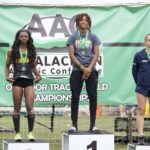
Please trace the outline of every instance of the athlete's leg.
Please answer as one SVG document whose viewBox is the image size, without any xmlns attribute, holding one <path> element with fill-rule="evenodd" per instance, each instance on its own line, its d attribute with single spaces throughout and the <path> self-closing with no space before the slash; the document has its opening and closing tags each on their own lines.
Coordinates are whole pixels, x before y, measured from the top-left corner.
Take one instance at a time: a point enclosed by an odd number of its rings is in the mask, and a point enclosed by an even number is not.
<svg viewBox="0 0 150 150">
<path fill-rule="evenodd" d="M 90 105 L 89 104 L 90 116 L 90 130 L 92 130 L 95 125 L 96 116 L 97 100 L 97 89 L 98 79 L 98 75 L 97 71 L 93 71 L 90 76 L 86 82 L 86 89 L 88 94 Z"/>
<path fill-rule="evenodd" d="M 70 86 L 72 95 L 71 100 L 71 115 L 72 125 L 77 128 L 78 128 L 77 125 L 78 116 L 79 100 L 80 95 L 82 88 L 83 83 L 82 78 L 83 73 L 79 71 L 73 71 L 70 78 Z"/>
<path fill-rule="evenodd" d="M 143 135 L 144 122 L 144 118 L 146 103 L 147 97 L 139 93 L 136 93 L 138 104 L 138 108 L 137 119 L 138 131 L 139 135 Z"/>
<path fill-rule="evenodd" d="M 35 116 L 33 108 L 34 98 L 35 97 L 34 94 L 34 87 L 32 86 L 28 86 L 24 88 L 24 95 L 26 103 L 27 114 L 28 122 L 28 126 L 29 132 L 32 132 L 33 129 Z"/>
<path fill-rule="evenodd" d="M 13 120 L 16 133 L 20 132 L 20 115 L 21 103 L 23 95 L 23 88 L 18 86 L 13 86 L 12 90 L 13 98 L 14 107 L 13 116 Z"/>
</svg>

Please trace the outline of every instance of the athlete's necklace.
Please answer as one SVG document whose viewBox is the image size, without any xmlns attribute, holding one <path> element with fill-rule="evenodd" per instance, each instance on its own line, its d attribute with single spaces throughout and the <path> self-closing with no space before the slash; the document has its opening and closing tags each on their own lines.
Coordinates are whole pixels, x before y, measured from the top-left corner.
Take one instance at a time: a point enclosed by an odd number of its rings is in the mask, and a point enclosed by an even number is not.
<svg viewBox="0 0 150 150">
<path fill-rule="evenodd" d="M 78 35 L 80 39 L 81 48 L 84 49 L 88 38 L 88 32 L 87 30 L 85 38 L 82 38 L 80 32 L 78 30 Z"/>
<path fill-rule="evenodd" d="M 26 52 L 24 57 L 21 49 L 20 47 L 19 50 L 19 51 L 22 62 L 24 65 L 26 62 L 27 57 L 28 53 L 28 50 L 26 48 Z"/>
</svg>

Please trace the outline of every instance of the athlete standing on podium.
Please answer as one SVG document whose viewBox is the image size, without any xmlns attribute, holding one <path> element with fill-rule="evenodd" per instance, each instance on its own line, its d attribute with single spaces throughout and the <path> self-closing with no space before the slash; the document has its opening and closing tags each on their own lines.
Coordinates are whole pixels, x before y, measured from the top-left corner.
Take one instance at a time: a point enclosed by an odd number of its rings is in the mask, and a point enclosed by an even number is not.
<svg viewBox="0 0 150 150">
<path fill-rule="evenodd" d="M 27 114 L 29 132 L 28 134 L 28 138 L 30 141 L 34 141 L 35 139 L 32 132 L 34 124 L 34 120 L 35 116 L 33 109 L 34 95 L 34 87 L 33 85 L 41 80 L 41 76 L 36 68 L 36 53 L 32 38 L 30 32 L 27 30 L 19 30 L 16 34 L 14 42 L 12 48 L 7 54 L 6 64 L 5 73 L 5 77 L 8 82 L 12 82 L 12 87 L 13 85 L 12 92 L 14 105 L 13 120 L 14 125 L 16 133 L 15 138 L 16 141 L 21 141 L 20 126 L 20 115 L 21 103 L 23 96 L 24 96 L 26 104 Z M 14 78 L 9 78 L 9 69 L 11 64 L 12 64 L 14 72 L 13 77 Z M 34 79 L 33 72 L 36 77 Z"/>
<path fill-rule="evenodd" d="M 136 85 L 136 93 L 138 105 L 137 121 L 139 137 L 138 138 L 138 144 L 140 145 L 144 145 L 145 143 L 144 135 L 143 131 L 144 127 L 144 117 L 146 106 L 147 99 L 150 100 L 150 34 L 147 34 L 145 37 L 145 45 L 146 47 L 140 51 L 135 54 L 133 62 L 132 71 L 133 77 L 135 81 Z"/>
<path fill-rule="evenodd" d="M 69 54 L 72 62 L 73 68 L 70 78 L 70 86 L 72 95 L 71 102 L 71 114 L 72 126 L 69 132 L 76 132 L 78 129 L 77 120 L 78 122 L 78 117 L 79 99 L 83 84 L 84 80 L 86 84 L 86 89 L 89 99 L 90 107 L 89 105 L 90 113 L 90 124 L 89 131 L 93 131 L 94 132 L 99 131 L 95 126 L 96 115 L 97 101 L 97 91 L 98 77 L 98 73 L 95 67 L 97 61 L 99 57 L 99 49 L 100 41 L 98 37 L 93 33 L 92 33 L 90 29 L 91 27 L 91 19 L 89 15 L 85 13 L 81 13 L 76 16 L 76 21 L 75 19 L 77 29 L 76 33 L 70 36 L 67 42 L 67 45 L 69 50 Z"/>
</svg>

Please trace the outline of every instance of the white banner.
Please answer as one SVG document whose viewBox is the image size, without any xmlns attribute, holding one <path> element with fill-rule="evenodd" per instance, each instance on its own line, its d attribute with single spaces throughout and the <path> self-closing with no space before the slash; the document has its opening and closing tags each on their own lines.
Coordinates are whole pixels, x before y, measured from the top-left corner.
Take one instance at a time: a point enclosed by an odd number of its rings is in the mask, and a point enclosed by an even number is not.
<svg viewBox="0 0 150 150">
<path fill-rule="evenodd" d="M 100 6 L 104 5 L 102 6 L 113 5 L 127 5 L 134 4 L 134 5 L 149 4 L 150 2 L 150 0 L 106 0 L 108 1 L 104 0 L 81 0 L 83 1 L 75 0 L 58 0 L 60 1 L 52 0 L 31 0 L 33 1 L 29 0 L 21 0 L 23 1 L 17 0 L 0 0 L 0 4 L 11 5 L 40 5 L 58 6 L 75 6 L 73 5 L 80 6 Z"/>
</svg>

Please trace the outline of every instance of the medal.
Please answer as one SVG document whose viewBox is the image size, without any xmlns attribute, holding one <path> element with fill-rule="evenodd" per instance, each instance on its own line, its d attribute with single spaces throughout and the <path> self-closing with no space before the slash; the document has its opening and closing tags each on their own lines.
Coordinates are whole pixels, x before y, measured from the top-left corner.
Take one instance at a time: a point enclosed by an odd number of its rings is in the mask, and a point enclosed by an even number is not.
<svg viewBox="0 0 150 150">
<path fill-rule="evenodd" d="M 86 33 L 86 37 L 84 38 L 82 38 L 79 31 L 78 30 L 78 35 L 80 39 L 81 50 L 81 54 L 82 56 L 86 56 L 86 44 L 88 37 L 88 30 Z"/>
<path fill-rule="evenodd" d="M 84 49 L 86 47 L 86 43 L 88 38 L 88 32 L 87 30 L 85 38 L 82 38 L 79 31 L 78 30 L 78 34 L 80 41 L 81 48 Z"/>
<path fill-rule="evenodd" d="M 150 61 L 150 52 L 149 54 L 148 50 L 147 48 L 145 52 L 147 53 L 147 56 Z"/>
<path fill-rule="evenodd" d="M 27 48 L 26 50 L 26 54 L 25 52 L 24 57 L 21 50 L 22 49 L 19 49 L 20 55 L 22 62 L 22 66 L 21 71 L 26 71 L 26 66 L 25 66 L 27 58 L 28 52 Z"/>
<path fill-rule="evenodd" d="M 81 55 L 84 56 L 86 56 L 86 49 L 82 49 L 81 51 Z"/>
<path fill-rule="evenodd" d="M 22 67 L 21 71 L 22 69 L 22 71 L 26 71 L 26 67 Z"/>
<path fill-rule="evenodd" d="M 26 68 L 24 64 L 21 69 L 22 71 L 26 71 Z"/>
</svg>

